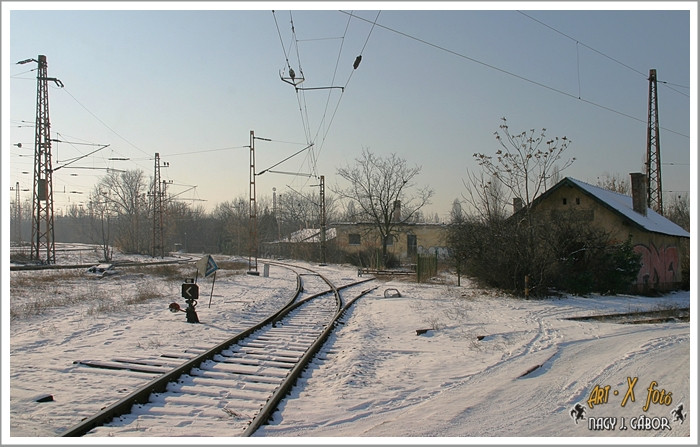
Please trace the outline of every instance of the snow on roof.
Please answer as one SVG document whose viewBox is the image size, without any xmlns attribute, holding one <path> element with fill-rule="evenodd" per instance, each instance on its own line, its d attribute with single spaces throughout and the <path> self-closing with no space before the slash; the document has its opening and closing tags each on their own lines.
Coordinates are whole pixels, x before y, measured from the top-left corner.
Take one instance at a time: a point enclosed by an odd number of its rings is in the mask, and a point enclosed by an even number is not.
<svg viewBox="0 0 700 447">
<path fill-rule="evenodd" d="M 284 238 L 281 242 L 287 242 L 300 243 L 298 242 L 316 243 L 320 242 L 320 229 L 312 228 L 308 228 L 306 229 L 302 229 L 292 233 L 288 238 Z M 326 240 L 332 239 L 336 237 L 336 228 L 330 228 L 326 230 Z"/>
<path fill-rule="evenodd" d="M 647 231 L 669 235 L 689 238 L 691 234 L 678 225 L 648 207 L 646 216 L 634 211 L 632 197 L 612 191 L 608 190 L 568 177 L 566 179 L 617 212 L 623 215 L 630 220 Z"/>
</svg>

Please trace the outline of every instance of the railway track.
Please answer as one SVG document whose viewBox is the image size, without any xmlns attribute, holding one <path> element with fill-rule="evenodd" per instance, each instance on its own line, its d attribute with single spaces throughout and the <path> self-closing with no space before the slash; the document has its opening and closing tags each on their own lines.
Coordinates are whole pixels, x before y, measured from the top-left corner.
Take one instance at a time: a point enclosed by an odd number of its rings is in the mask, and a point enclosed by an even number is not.
<svg viewBox="0 0 700 447">
<path fill-rule="evenodd" d="M 166 359 L 140 361 L 145 371 L 166 371 L 129 395 L 64 432 L 63 437 L 86 436 L 163 436 L 206 436 L 207 432 L 228 433 L 232 436 L 250 436 L 258 427 L 266 422 L 321 347 L 341 316 L 354 301 L 374 289 L 362 290 L 361 286 L 372 278 L 337 286 L 324 276 L 307 268 L 276 262 L 270 264 L 293 269 L 297 272 L 297 288 L 292 299 L 281 309 L 257 324 L 213 347 L 194 354 L 169 355 Z M 341 291 L 353 297 L 344 301 Z"/>
</svg>

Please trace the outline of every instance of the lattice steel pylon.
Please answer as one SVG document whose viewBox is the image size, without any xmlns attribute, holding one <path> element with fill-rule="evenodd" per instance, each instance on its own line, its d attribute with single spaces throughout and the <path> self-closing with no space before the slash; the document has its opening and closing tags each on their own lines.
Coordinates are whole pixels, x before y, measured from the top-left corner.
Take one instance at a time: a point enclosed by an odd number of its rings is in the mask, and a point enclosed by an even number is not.
<svg viewBox="0 0 700 447">
<path fill-rule="evenodd" d="M 47 61 L 45 55 L 39 55 L 38 60 L 30 59 L 18 62 L 18 65 L 37 61 L 37 93 L 35 131 L 35 142 L 33 184 L 32 224 L 32 238 L 30 259 L 39 261 L 49 264 L 55 264 L 54 215 L 54 207 L 52 177 L 52 164 L 48 92 L 48 81 L 54 81 L 59 87 L 63 87 L 61 80 L 47 77 Z M 41 259 L 44 253 L 46 258 Z"/>
<path fill-rule="evenodd" d="M 660 214 L 663 214 L 663 206 L 661 172 L 658 108 L 657 83 L 657 76 L 656 69 L 650 69 L 649 76 L 649 102 L 647 132 L 647 143 L 646 172 L 648 185 L 647 192 L 647 206 Z"/>
<path fill-rule="evenodd" d="M 155 153 L 155 158 L 154 177 L 152 190 L 153 208 L 153 229 L 152 252 L 152 256 L 155 257 L 159 254 L 162 259 L 164 257 L 163 236 L 163 194 L 164 194 L 161 183 L 160 168 L 161 167 L 159 153 Z"/>
</svg>

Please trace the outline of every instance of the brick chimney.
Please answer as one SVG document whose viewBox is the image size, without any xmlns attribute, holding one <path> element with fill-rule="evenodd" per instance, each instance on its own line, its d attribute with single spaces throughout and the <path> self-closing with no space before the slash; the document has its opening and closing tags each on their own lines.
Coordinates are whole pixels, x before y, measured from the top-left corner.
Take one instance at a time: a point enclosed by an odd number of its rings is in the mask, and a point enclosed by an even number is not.
<svg viewBox="0 0 700 447">
<path fill-rule="evenodd" d="M 631 173 L 631 183 L 633 207 L 634 211 L 645 216 L 647 215 L 647 182 L 646 175 L 642 173 Z"/>
<path fill-rule="evenodd" d="M 393 217 L 394 222 L 401 222 L 401 203 L 399 199 L 394 202 Z"/>
<path fill-rule="evenodd" d="M 516 197 L 514 198 L 513 199 L 513 212 L 514 214 L 521 210 L 523 207 L 523 202 L 521 198 L 517 197 Z"/>
</svg>

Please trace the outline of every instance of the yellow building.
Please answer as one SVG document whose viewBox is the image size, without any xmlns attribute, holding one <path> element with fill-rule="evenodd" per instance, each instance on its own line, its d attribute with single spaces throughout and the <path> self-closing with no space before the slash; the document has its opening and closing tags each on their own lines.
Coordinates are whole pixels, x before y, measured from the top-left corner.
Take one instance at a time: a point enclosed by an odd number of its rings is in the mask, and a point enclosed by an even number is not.
<svg viewBox="0 0 700 447">
<path fill-rule="evenodd" d="M 387 242 L 387 252 L 392 254 L 403 264 L 410 264 L 414 262 L 416 255 L 437 254 L 439 258 L 445 258 L 448 254 L 446 243 L 447 225 L 435 223 L 397 223 L 393 236 Z M 367 223 L 334 223 L 333 227 L 336 231 L 336 247 L 347 253 L 354 253 L 378 249 L 382 247 L 380 235 L 374 225 Z"/>
<path fill-rule="evenodd" d="M 632 196 L 624 195 L 585 183 L 569 177 L 565 178 L 533 201 L 531 210 L 538 215 L 553 219 L 574 215 L 576 219 L 605 230 L 616 240 L 625 241 L 630 237 L 635 251 L 641 255 L 642 265 L 635 284 L 639 291 L 660 290 L 670 290 L 679 288 L 683 282 L 682 269 L 689 269 L 689 265 L 681 265 L 689 260 L 689 245 L 690 233 L 646 206 L 646 177 L 642 174 L 632 174 Z"/>
<path fill-rule="evenodd" d="M 335 263 L 350 262 L 361 264 L 365 267 L 370 266 L 361 261 L 358 255 L 375 255 L 381 252 L 381 239 L 375 226 L 368 223 L 330 223 L 327 228 L 324 249 L 321 243 L 321 232 L 317 228 L 300 230 L 281 240 L 265 244 L 263 248 L 264 255 L 270 256 L 289 257 L 297 259 L 320 260 L 325 257 L 325 261 Z M 447 226 L 443 224 L 419 223 L 397 223 L 393 236 L 388 242 L 387 252 L 392 255 L 403 265 L 415 264 L 417 255 L 437 255 L 441 260 L 448 256 L 446 242 Z M 374 260 L 370 260 L 371 266 L 376 268 L 378 263 Z"/>
</svg>

